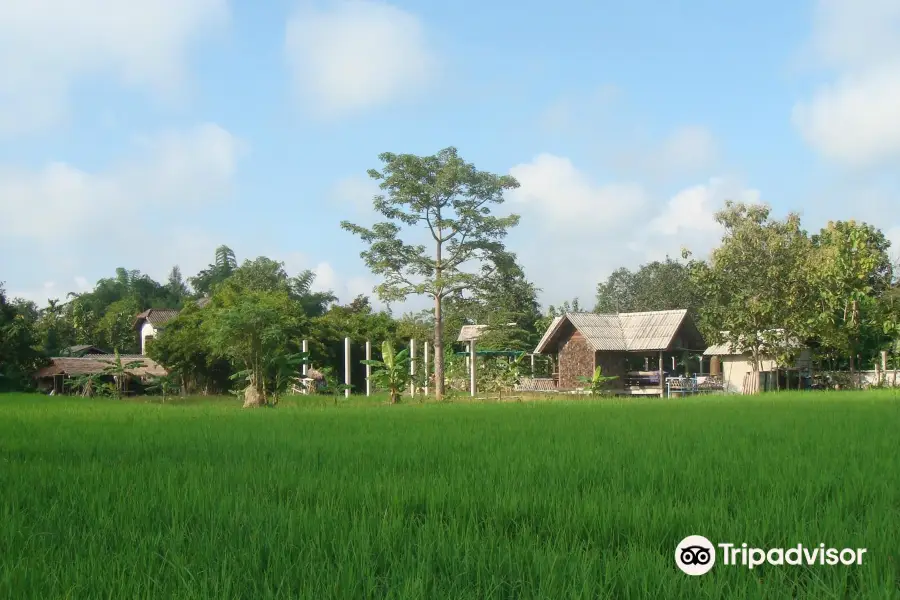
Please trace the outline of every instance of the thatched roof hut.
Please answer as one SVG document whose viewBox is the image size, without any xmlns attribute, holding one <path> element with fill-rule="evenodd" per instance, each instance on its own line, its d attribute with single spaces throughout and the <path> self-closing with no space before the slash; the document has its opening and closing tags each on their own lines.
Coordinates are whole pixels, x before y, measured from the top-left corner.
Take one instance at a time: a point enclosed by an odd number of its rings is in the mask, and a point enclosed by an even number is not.
<svg viewBox="0 0 900 600">
<path fill-rule="evenodd" d="M 59 376 L 76 376 L 103 373 L 115 359 L 115 355 L 91 355 L 82 357 L 55 357 L 50 359 L 50 364 L 38 370 L 33 376 L 37 379 L 44 379 Z M 162 366 L 146 356 L 132 355 L 120 355 L 123 364 L 139 360 L 143 365 L 127 371 L 133 376 L 141 378 L 149 376 L 163 376 L 168 373 Z"/>
</svg>

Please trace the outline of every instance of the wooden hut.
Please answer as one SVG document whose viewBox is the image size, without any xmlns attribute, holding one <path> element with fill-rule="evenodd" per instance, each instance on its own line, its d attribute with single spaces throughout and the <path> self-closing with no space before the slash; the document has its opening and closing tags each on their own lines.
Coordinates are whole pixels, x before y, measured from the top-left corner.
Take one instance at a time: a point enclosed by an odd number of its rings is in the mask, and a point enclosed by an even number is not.
<svg viewBox="0 0 900 600">
<path fill-rule="evenodd" d="M 115 355 L 91 355 L 80 357 L 55 357 L 50 359 L 50 364 L 38 370 L 34 375 L 40 390 L 52 390 L 57 394 L 64 392 L 64 383 L 66 378 L 103 373 L 116 359 Z M 137 379 L 144 380 L 152 376 L 164 376 L 168 373 L 162 366 L 145 356 L 121 355 L 122 364 L 140 360 L 142 366 L 128 370 L 129 375 Z"/>
<path fill-rule="evenodd" d="M 602 367 L 604 375 L 616 376 L 611 389 L 617 393 L 631 395 L 663 395 L 665 388 L 665 376 L 673 374 L 671 357 L 679 358 L 684 366 L 688 353 L 699 354 L 707 347 L 702 336 L 685 309 L 677 310 L 608 314 L 584 313 L 567 313 L 554 319 L 535 350 L 536 354 L 555 355 L 558 372 L 554 374 L 557 389 L 564 391 L 584 387 L 578 377 L 590 377 L 597 366 Z"/>
</svg>

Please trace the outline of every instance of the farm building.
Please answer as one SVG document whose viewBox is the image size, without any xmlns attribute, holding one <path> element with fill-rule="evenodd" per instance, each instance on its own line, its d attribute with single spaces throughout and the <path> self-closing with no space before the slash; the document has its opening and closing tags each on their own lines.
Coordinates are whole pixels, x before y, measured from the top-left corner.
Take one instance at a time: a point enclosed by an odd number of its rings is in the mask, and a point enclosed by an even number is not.
<svg viewBox="0 0 900 600">
<path fill-rule="evenodd" d="M 720 374 L 725 391 L 733 393 L 755 393 L 759 388 L 759 381 L 750 381 L 753 370 L 752 352 L 741 344 L 734 345 L 728 342 L 710 346 L 704 351 L 704 355 L 711 358 L 711 373 Z M 802 373 L 808 373 L 811 367 L 811 351 L 796 340 L 793 344 L 798 355 L 794 363 L 787 371 L 798 371 Z M 773 372 L 778 366 L 775 359 L 764 354 L 760 361 L 759 372 Z M 722 333 L 727 336 L 727 331 Z"/>
<path fill-rule="evenodd" d="M 618 377 L 613 392 L 630 395 L 663 395 L 666 373 L 672 375 L 675 369 L 666 370 L 672 363 L 671 358 L 680 358 L 684 363 L 688 353 L 700 354 L 706 346 L 702 336 L 685 309 L 676 310 L 610 314 L 582 313 L 568 313 L 554 319 L 535 350 L 535 354 L 555 356 L 558 371 L 554 376 L 554 386 L 560 390 L 573 390 L 583 386 L 578 377 L 590 377 L 598 365 L 604 374 Z"/>
<path fill-rule="evenodd" d="M 146 355 L 146 351 L 147 343 L 155 338 L 164 327 L 166 323 L 170 321 L 178 315 L 179 311 L 176 309 L 148 309 L 135 317 L 133 328 L 140 332 L 140 347 L 142 355 Z"/>
<path fill-rule="evenodd" d="M 140 332 L 140 346 L 142 355 L 146 355 L 146 348 L 147 342 L 152 341 L 159 333 L 164 328 L 165 324 L 175 318 L 181 312 L 177 309 L 161 309 L 151 308 L 137 315 L 132 328 Z M 205 308 L 210 302 L 210 297 L 204 297 L 195 301 L 199 308 Z"/>
<path fill-rule="evenodd" d="M 57 394 L 64 392 L 65 378 L 103 373 L 116 358 L 115 355 L 91 355 L 80 357 L 55 357 L 50 359 L 50 364 L 38 370 L 34 375 L 40 390 L 47 391 L 53 390 Z M 156 362 L 144 356 L 123 355 L 119 357 L 125 363 L 140 360 L 143 365 L 127 372 L 134 377 L 143 380 L 151 376 L 163 376 L 167 374 L 166 370 Z"/>
</svg>

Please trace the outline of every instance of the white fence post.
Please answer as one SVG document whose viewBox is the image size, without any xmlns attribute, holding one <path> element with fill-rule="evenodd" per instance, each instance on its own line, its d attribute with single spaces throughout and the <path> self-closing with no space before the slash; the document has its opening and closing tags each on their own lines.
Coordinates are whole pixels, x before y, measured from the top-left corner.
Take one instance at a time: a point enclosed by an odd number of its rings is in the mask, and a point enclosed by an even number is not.
<svg viewBox="0 0 900 600">
<path fill-rule="evenodd" d="M 302 374 L 304 378 L 307 376 L 308 370 L 308 358 L 302 365 Z M 308 340 L 303 339 L 302 344 L 302 353 L 308 353 Z"/>
<path fill-rule="evenodd" d="M 351 383 L 351 376 L 350 372 L 351 368 L 351 363 L 350 338 L 346 336 L 345 341 L 345 384 L 347 387 L 345 390 L 345 398 L 349 398 L 350 392 L 349 387 Z"/>
<path fill-rule="evenodd" d="M 471 340 L 470 343 L 470 393 L 471 397 L 475 397 L 476 393 L 476 361 L 475 340 Z"/>
<path fill-rule="evenodd" d="M 415 396 L 415 369 L 416 365 L 415 354 L 415 340 L 410 338 L 410 371 L 411 379 L 410 384 L 411 396 Z"/>
<path fill-rule="evenodd" d="M 429 367 L 429 348 L 430 344 L 426 339 L 424 346 L 424 377 L 425 375 L 424 392 L 425 396 L 428 396 L 429 390 L 429 380 L 430 376 Z"/>
<path fill-rule="evenodd" d="M 366 395 L 367 397 L 371 395 L 371 365 L 366 364 L 365 368 L 366 378 Z M 365 348 L 365 356 L 367 361 L 371 360 L 371 342 L 367 340 Z"/>
</svg>

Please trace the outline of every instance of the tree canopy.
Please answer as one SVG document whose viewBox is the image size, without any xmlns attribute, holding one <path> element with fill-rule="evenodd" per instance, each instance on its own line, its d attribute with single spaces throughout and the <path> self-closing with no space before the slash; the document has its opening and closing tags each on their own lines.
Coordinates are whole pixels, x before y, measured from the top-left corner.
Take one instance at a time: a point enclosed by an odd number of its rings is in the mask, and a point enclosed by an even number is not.
<svg viewBox="0 0 900 600">
<path fill-rule="evenodd" d="M 386 153 L 381 154 L 382 171 L 371 169 L 368 176 L 379 181 L 382 192 L 373 199 L 373 208 L 386 219 L 367 228 L 344 220 L 341 227 L 359 237 L 369 246 L 360 255 L 372 272 L 383 277 L 383 281 L 376 289 L 380 298 L 386 302 L 403 300 L 411 294 L 430 296 L 434 302 L 436 365 L 436 394 L 439 400 L 444 393 L 443 336 L 442 302 L 445 298 L 477 287 L 505 252 L 503 241 L 508 230 L 519 223 L 518 215 L 493 216 L 490 206 L 504 203 L 504 191 L 518 187 L 518 182 L 510 176 L 481 171 L 462 159 L 455 148 L 449 147 L 432 156 Z"/>
</svg>

